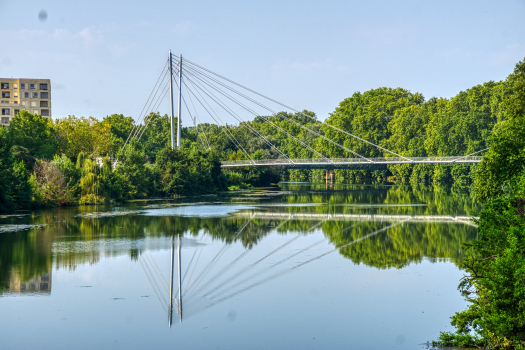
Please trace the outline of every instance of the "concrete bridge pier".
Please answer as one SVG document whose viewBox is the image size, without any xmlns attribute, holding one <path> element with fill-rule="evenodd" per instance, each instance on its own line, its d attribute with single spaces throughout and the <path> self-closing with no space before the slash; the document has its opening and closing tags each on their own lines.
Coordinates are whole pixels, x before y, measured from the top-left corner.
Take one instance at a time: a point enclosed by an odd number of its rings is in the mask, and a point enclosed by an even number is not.
<svg viewBox="0 0 525 350">
<path fill-rule="evenodd" d="M 331 185 L 335 183 L 335 170 L 333 169 L 326 169 L 326 183 L 327 185 Z"/>
</svg>

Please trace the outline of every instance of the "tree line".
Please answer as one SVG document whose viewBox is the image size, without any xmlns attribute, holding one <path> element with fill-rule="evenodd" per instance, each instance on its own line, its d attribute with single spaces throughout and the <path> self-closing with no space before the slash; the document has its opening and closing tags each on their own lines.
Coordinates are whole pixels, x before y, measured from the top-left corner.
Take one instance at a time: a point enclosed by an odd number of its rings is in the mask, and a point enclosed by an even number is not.
<svg viewBox="0 0 525 350">
<path fill-rule="evenodd" d="M 133 123 L 132 118 L 121 115 L 111 115 L 98 122 L 95 118 L 71 117 L 54 120 L 22 111 L 11 122 L 8 128 L 0 128 L 0 211 L 76 204 L 96 204 L 141 198 L 182 196 L 204 194 L 226 189 L 228 183 L 226 177 L 221 171 L 220 155 L 213 151 L 204 152 L 194 147 L 172 150 L 162 138 L 151 129 L 145 136 L 145 144 L 132 140 L 127 146 L 123 147 Z"/>
<path fill-rule="evenodd" d="M 355 155 L 325 140 L 321 135 L 367 157 L 387 157 L 391 154 L 351 137 L 318 121 L 314 112 L 287 113 L 283 111 L 272 116 L 258 116 L 253 120 L 235 125 L 221 126 L 205 123 L 182 128 L 182 150 L 170 150 L 170 122 L 168 116 L 155 113 L 148 116 L 148 126 L 139 142 L 131 142 L 123 148 L 133 127 L 133 119 L 117 113 L 101 119 L 70 116 L 53 120 L 21 111 L 11 122 L 8 128 L 0 129 L 0 210 L 80 203 L 91 204 L 117 200 L 198 194 L 246 186 L 266 186 L 284 179 L 307 180 L 324 179 L 324 170 L 311 170 L 252 167 L 238 168 L 220 172 L 220 160 L 269 159 L 282 157 L 281 152 L 292 158 L 317 158 L 320 154 L 332 158 L 351 158 Z M 508 121 L 507 103 L 515 91 L 515 81 L 512 74 L 505 81 L 481 83 L 451 98 L 432 98 L 426 101 L 423 95 L 400 88 L 380 88 L 354 94 L 340 103 L 327 119 L 327 123 L 407 157 L 446 156 L 466 155 L 488 147 L 490 136 Z M 392 165 L 384 170 L 336 170 L 337 182 L 350 182 L 366 179 L 390 179 L 404 181 L 447 181 L 470 182 L 474 180 L 478 166 L 469 164 L 437 165 Z M 243 152 L 227 137 L 226 127 L 243 147 Z M 254 128 L 276 147 L 271 146 L 254 133 Z M 116 168 L 111 164 L 115 159 L 119 160 Z"/>
</svg>

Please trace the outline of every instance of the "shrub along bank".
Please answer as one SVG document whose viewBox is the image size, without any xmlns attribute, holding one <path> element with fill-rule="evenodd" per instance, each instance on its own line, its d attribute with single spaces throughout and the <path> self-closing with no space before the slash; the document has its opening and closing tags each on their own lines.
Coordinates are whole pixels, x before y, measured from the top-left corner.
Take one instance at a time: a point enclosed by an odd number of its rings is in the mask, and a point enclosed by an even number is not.
<svg viewBox="0 0 525 350">
<path fill-rule="evenodd" d="M 491 148 L 483 159 L 476 176 L 475 188 L 476 196 L 485 203 L 478 222 L 478 239 L 467 246 L 468 252 L 464 264 L 467 274 L 460 284 L 459 289 L 465 298 L 470 303 L 467 309 L 456 313 L 452 318 L 452 324 L 457 330 L 453 333 L 442 333 L 439 339 L 434 345 L 447 346 L 478 347 L 492 349 L 525 349 L 525 108 L 525 61 L 517 64 L 514 72 L 509 79 L 514 87 L 514 92 L 504 104 L 505 119 L 488 140 Z"/>
</svg>

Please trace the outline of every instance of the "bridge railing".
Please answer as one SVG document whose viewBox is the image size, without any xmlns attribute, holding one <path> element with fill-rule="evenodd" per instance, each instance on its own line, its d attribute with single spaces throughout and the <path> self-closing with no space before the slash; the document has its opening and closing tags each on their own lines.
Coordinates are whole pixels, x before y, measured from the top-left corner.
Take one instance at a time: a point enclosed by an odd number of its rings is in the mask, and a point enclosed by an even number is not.
<svg viewBox="0 0 525 350">
<path fill-rule="evenodd" d="M 364 159 L 362 158 L 332 158 L 328 160 L 321 158 L 293 159 L 290 160 L 281 158 L 277 159 L 266 159 L 254 160 L 256 165 L 286 165 L 319 164 L 372 164 L 376 163 L 385 164 L 400 164 L 423 163 L 469 163 L 481 161 L 482 156 L 470 156 L 466 157 L 462 156 L 446 156 L 442 157 L 410 157 L 407 159 L 400 157 L 381 157 Z M 248 166 L 253 164 L 248 160 L 235 160 L 231 161 L 222 161 L 222 166 L 240 166 L 244 165 Z"/>
</svg>

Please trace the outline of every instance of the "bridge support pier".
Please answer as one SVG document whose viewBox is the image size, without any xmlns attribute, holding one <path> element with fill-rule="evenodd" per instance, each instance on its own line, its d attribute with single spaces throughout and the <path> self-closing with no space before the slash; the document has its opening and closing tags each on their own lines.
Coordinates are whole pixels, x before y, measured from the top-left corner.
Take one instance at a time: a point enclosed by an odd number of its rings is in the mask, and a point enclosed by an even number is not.
<svg viewBox="0 0 525 350">
<path fill-rule="evenodd" d="M 335 173 L 334 169 L 326 169 L 326 183 L 327 185 L 336 183 L 335 182 Z"/>
</svg>

